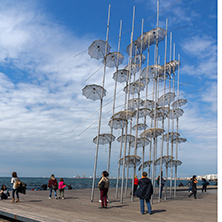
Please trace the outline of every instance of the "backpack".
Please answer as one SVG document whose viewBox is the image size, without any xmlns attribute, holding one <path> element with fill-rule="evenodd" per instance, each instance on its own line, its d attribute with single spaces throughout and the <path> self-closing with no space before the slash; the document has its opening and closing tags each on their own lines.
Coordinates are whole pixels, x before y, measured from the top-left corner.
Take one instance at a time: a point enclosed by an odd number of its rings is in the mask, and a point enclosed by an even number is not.
<svg viewBox="0 0 222 222">
<path fill-rule="evenodd" d="M 21 186 L 21 182 L 22 181 L 16 180 L 15 184 L 15 188 L 19 188 Z"/>
</svg>

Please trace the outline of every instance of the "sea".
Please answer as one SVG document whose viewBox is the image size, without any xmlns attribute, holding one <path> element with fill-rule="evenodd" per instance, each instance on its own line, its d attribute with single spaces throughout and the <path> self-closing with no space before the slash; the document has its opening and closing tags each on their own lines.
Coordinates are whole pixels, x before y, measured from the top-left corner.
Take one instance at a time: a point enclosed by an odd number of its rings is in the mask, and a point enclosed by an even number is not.
<svg viewBox="0 0 222 222">
<path fill-rule="evenodd" d="M 42 190 L 41 186 L 45 183 L 48 185 L 48 182 L 49 178 L 37 177 L 19 177 L 20 181 L 25 183 L 27 186 L 27 190 Z M 93 180 L 90 178 L 65 178 L 64 176 L 64 181 L 67 185 L 71 185 L 72 189 L 78 189 L 91 188 Z M 11 178 L 9 177 L 0 177 L 0 186 L 5 185 L 7 185 L 6 186 L 8 190 L 12 190 Z M 186 187 L 188 188 L 188 180 L 177 180 L 176 182 L 177 186 L 181 183 Z M 110 181 L 110 188 L 112 188 L 116 187 L 116 183 L 117 179 L 109 179 Z M 132 179 L 128 179 L 128 187 L 132 187 Z M 95 182 L 96 188 L 99 181 L 99 178 L 96 178 Z M 216 185 L 216 182 L 210 181 L 209 182 L 210 185 Z M 120 178 L 119 183 L 119 187 L 121 187 L 122 180 Z M 167 180 L 167 186 L 170 186 L 170 180 Z M 197 185 L 201 186 L 202 182 L 199 180 Z M 174 179 L 172 182 L 172 186 L 174 186 Z M 155 184 L 156 188 L 158 186 L 155 180 Z M 125 182 L 127 181 L 124 181 L 124 188 L 125 186 Z M 60 178 L 57 178 L 58 182 Z"/>
</svg>

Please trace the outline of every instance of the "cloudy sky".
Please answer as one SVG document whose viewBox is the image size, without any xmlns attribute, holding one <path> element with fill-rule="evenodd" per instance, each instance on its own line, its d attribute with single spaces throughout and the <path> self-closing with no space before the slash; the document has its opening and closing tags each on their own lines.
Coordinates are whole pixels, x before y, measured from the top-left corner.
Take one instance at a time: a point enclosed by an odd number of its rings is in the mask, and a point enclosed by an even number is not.
<svg viewBox="0 0 222 222">
<path fill-rule="evenodd" d="M 120 51 L 125 58 L 120 68 L 127 66 L 128 59 L 125 48 L 129 45 L 132 20 L 133 6 L 135 6 L 135 24 L 134 41 L 141 33 L 141 22 L 144 18 L 144 33 L 156 27 L 156 0 L 114 0 L 110 1 L 104 0 L 85 1 L 68 0 L 64 1 L 54 0 L 38 1 L 16 0 L 0 1 L 0 128 L 0 143 L 1 149 L 0 176 L 10 176 L 12 171 L 17 171 L 19 176 L 48 176 L 52 173 L 58 176 L 71 177 L 78 174 L 89 176 L 93 175 L 93 170 L 96 145 L 91 141 L 97 134 L 99 111 L 99 101 L 87 100 L 82 94 L 82 89 L 89 84 L 102 84 L 103 69 L 101 60 L 95 60 L 88 55 L 88 48 L 94 40 L 106 38 L 106 31 L 108 8 L 111 3 L 111 10 L 109 40 L 112 52 L 117 51 L 120 19 L 123 23 Z M 179 158 L 183 163 L 178 170 L 178 176 L 190 176 L 194 174 L 200 175 L 217 173 L 217 11 L 216 0 L 209 1 L 203 0 L 178 1 L 174 0 L 160 0 L 160 27 L 165 29 L 168 17 L 168 50 L 167 61 L 169 61 L 169 39 L 171 31 L 175 45 L 176 59 L 179 53 L 181 58 L 180 77 L 180 98 L 185 98 L 189 102 L 183 107 L 184 113 L 179 120 L 179 133 L 188 140 L 185 144 L 179 144 Z M 114 82 L 112 78 L 115 68 L 107 68 L 106 72 L 105 87 L 107 94 L 104 100 L 101 133 L 110 133 L 108 122 L 112 112 L 112 101 Z M 110 176 L 116 176 L 119 151 L 119 143 L 114 141 L 112 149 Z M 98 173 L 107 168 L 108 146 L 99 146 Z M 118 84 L 117 104 L 116 111 L 120 111 L 123 107 L 124 99 L 123 84 Z M 164 42 L 160 42 L 159 47 L 159 55 L 160 64 L 164 64 Z M 121 134 L 121 130 L 115 130 L 113 134 L 117 137 Z M 147 150 L 145 159 L 149 159 Z M 149 95 L 151 99 L 151 86 Z M 142 155 L 140 150 L 137 155 Z M 153 59 L 153 48 L 151 54 Z"/>
</svg>

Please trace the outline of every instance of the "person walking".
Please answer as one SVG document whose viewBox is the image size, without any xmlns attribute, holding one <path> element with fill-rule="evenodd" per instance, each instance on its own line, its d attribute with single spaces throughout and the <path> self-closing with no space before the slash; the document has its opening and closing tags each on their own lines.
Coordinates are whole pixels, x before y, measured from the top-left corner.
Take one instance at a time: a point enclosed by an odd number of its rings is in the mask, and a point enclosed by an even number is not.
<svg viewBox="0 0 222 222">
<path fill-rule="evenodd" d="M 207 182 L 205 178 L 202 178 L 202 194 L 204 190 L 206 194 L 207 186 L 208 184 L 209 186 L 209 182 Z"/>
<path fill-rule="evenodd" d="M 12 203 L 14 203 L 15 201 L 15 192 L 16 194 L 17 199 L 16 202 L 17 204 L 19 202 L 19 198 L 18 189 L 20 186 L 21 181 L 20 183 L 18 176 L 17 178 L 17 174 L 18 173 L 14 172 L 12 174 L 11 184 L 13 184 L 12 197 Z"/>
<path fill-rule="evenodd" d="M 148 178 L 147 177 L 147 173 L 145 172 L 142 173 L 142 177 L 138 182 L 139 187 L 135 192 L 135 196 L 139 197 L 140 199 L 140 205 L 141 213 L 144 214 L 144 201 L 145 199 L 147 206 L 149 215 L 150 214 L 152 213 L 151 208 L 150 200 L 153 193 L 153 187 L 150 179 Z"/>
<path fill-rule="evenodd" d="M 102 173 L 102 177 L 98 184 L 98 186 L 100 190 L 101 206 L 102 207 L 98 207 L 101 209 L 102 208 L 107 208 L 107 197 L 109 186 L 109 179 L 107 178 L 109 175 L 110 174 L 106 171 L 103 171 Z"/>
<path fill-rule="evenodd" d="M 59 192 L 59 200 L 62 196 L 62 199 L 64 199 L 64 189 L 66 186 L 65 182 L 64 184 L 64 179 L 62 178 L 60 178 L 60 181 L 58 186 Z"/>
<path fill-rule="evenodd" d="M 192 187 L 192 193 L 188 195 L 190 199 L 191 195 L 194 195 L 194 199 L 197 199 L 196 195 L 197 193 L 197 189 L 196 185 L 198 182 L 196 178 L 196 175 L 193 175 L 191 183 Z"/>
<path fill-rule="evenodd" d="M 161 187 L 160 184 L 160 174 L 157 179 L 157 184 L 159 188 L 160 185 L 159 194 L 158 198 L 162 199 L 162 194 L 163 188 L 165 184 L 166 181 L 163 177 L 163 169 L 161 172 Z"/>
<path fill-rule="evenodd" d="M 56 192 L 58 188 L 58 183 L 54 175 L 55 174 L 52 174 L 48 182 L 48 188 L 50 189 L 49 198 L 50 200 L 52 195 L 52 189 L 54 192 L 54 196 L 56 200 L 57 198 L 57 193 Z"/>
</svg>

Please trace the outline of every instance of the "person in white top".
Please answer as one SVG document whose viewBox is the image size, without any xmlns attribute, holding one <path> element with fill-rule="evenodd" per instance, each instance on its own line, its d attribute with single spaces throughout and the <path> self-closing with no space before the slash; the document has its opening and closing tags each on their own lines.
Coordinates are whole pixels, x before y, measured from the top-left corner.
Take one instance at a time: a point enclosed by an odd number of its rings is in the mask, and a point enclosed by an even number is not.
<svg viewBox="0 0 222 222">
<path fill-rule="evenodd" d="M 16 181 L 19 181 L 19 177 L 18 179 L 17 174 L 16 172 L 13 172 L 12 175 L 11 183 L 13 184 L 12 199 L 12 203 L 16 202 L 15 201 L 15 194 L 16 192 L 16 196 L 17 198 L 16 203 L 20 202 L 19 201 L 18 188 L 16 186 Z"/>
</svg>

